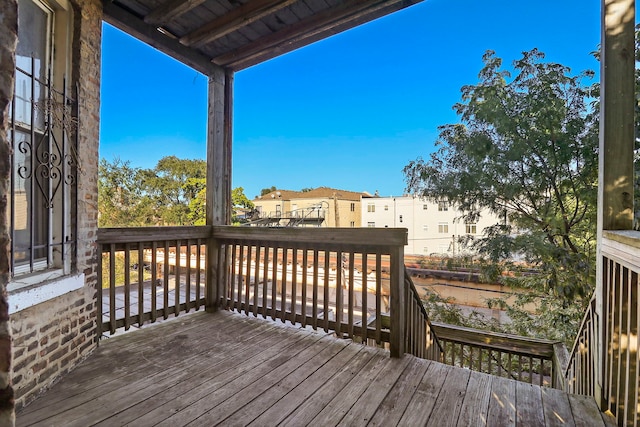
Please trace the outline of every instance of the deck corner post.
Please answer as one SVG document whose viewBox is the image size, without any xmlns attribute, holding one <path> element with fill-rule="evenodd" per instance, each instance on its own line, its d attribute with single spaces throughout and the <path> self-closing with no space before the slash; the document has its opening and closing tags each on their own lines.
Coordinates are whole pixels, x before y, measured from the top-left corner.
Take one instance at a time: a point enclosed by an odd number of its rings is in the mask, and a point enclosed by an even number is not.
<svg viewBox="0 0 640 427">
<path fill-rule="evenodd" d="M 400 358 L 404 355 L 405 349 L 405 297 L 404 274 L 404 246 L 399 246 L 392 249 L 391 253 L 390 266 L 391 273 L 390 278 L 390 349 L 391 357 Z"/>
<path fill-rule="evenodd" d="M 232 115 L 233 83 L 234 75 L 232 71 L 220 68 L 215 70 L 209 75 L 208 92 L 207 160 L 206 213 L 206 224 L 210 226 L 221 225 L 229 225 L 231 221 L 231 180 L 232 152 Z M 212 227 L 211 235 L 207 242 L 206 308 L 209 313 L 217 310 L 220 298 L 218 284 L 219 273 L 218 264 L 220 246 Z"/>
</svg>

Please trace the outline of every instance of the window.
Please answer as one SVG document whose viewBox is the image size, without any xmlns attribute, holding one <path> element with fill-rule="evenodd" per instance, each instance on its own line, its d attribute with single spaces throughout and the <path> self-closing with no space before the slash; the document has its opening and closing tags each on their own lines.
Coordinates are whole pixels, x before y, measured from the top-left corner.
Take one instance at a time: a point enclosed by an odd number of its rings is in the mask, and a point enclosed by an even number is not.
<svg viewBox="0 0 640 427">
<path fill-rule="evenodd" d="M 448 201 L 439 201 L 438 204 L 438 211 L 448 211 L 449 204 Z"/>
<path fill-rule="evenodd" d="M 350 227 L 353 228 L 355 227 L 355 221 L 351 221 L 350 223 Z"/>
<path fill-rule="evenodd" d="M 355 203 L 351 203 L 350 206 L 350 210 L 351 212 L 355 212 Z"/>
<path fill-rule="evenodd" d="M 423 253 L 427 254 L 429 253 L 428 251 L 428 247 L 423 247 Z"/>
<path fill-rule="evenodd" d="M 401 215 L 399 215 L 399 222 L 402 223 L 403 221 L 403 216 Z"/>
<path fill-rule="evenodd" d="M 385 205 L 384 208 L 385 211 L 388 211 L 389 207 L 388 205 Z"/>
<path fill-rule="evenodd" d="M 367 225 L 367 227 L 372 228 L 376 227 L 375 226 L 375 222 L 368 222 Z"/>
<path fill-rule="evenodd" d="M 438 224 L 438 233 L 448 233 L 448 223 L 444 222 Z"/>
<path fill-rule="evenodd" d="M 427 204 L 423 204 L 423 210 L 428 210 L 428 205 Z"/>
<path fill-rule="evenodd" d="M 424 232 L 428 232 L 428 225 L 423 225 L 423 230 Z"/>
<path fill-rule="evenodd" d="M 367 212 L 375 212 L 375 204 L 373 203 L 368 203 L 367 208 Z"/>
<path fill-rule="evenodd" d="M 69 274 L 71 267 L 71 258 L 75 251 L 75 232 L 74 228 L 77 161 L 75 154 L 77 143 L 76 129 L 77 119 L 73 114 L 75 101 L 70 96 L 70 85 L 66 83 L 65 72 L 70 66 L 70 49 L 68 45 L 68 24 L 72 19 L 64 8 L 64 2 L 56 3 L 56 9 L 41 0 L 19 0 L 18 42 L 16 52 L 15 92 L 10 112 L 12 131 L 10 135 L 13 147 L 11 181 L 11 193 L 8 209 L 12 226 L 11 261 L 12 276 L 48 269 L 57 269 Z"/>
<path fill-rule="evenodd" d="M 465 223 L 466 233 L 467 234 L 476 234 L 477 232 L 477 228 L 476 224 L 472 223 L 467 223 L 466 225 Z"/>
</svg>

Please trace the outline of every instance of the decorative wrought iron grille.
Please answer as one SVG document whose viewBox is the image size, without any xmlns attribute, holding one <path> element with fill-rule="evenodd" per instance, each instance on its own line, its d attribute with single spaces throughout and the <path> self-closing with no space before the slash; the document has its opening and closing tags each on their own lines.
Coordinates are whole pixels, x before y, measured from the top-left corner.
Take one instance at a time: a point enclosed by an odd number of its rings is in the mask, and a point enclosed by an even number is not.
<svg viewBox="0 0 640 427">
<path fill-rule="evenodd" d="M 55 90 L 49 70 L 46 80 L 38 76 L 40 64 L 32 57 L 29 69 L 16 68 L 16 88 L 11 108 L 11 138 L 13 146 L 10 208 L 12 237 L 11 252 L 12 276 L 53 268 L 69 272 L 75 249 L 76 233 L 75 223 L 78 161 L 77 152 L 77 116 L 76 101 L 70 97 L 66 90 L 66 83 L 62 83 L 62 91 Z"/>
</svg>

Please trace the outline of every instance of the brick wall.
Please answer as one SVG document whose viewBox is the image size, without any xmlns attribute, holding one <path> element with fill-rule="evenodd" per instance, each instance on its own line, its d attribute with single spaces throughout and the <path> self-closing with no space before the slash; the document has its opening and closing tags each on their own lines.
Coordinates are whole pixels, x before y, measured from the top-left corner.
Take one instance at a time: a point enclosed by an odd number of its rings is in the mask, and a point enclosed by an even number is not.
<svg viewBox="0 0 640 427">
<path fill-rule="evenodd" d="M 17 408 L 21 407 L 37 396 L 40 391 L 49 386 L 64 373 L 71 369 L 96 347 L 96 314 L 97 250 L 96 242 L 97 224 L 97 182 L 100 99 L 100 65 L 102 9 L 100 0 L 79 0 L 72 2 L 74 7 L 72 60 L 72 88 L 78 87 L 78 145 L 77 216 L 73 221 L 77 227 L 76 236 L 77 244 L 75 270 L 84 276 L 84 287 L 10 315 L 13 338 L 13 359 L 12 379 Z"/>
<path fill-rule="evenodd" d="M 9 278 L 9 220 L 7 210 L 7 196 L 9 192 L 10 158 L 11 151 L 8 136 L 8 116 L 9 104 L 12 97 L 14 84 L 13 77 L 13 70 L 15 66 L 15 52 L 17 33 L 17 5 L 15 0 L 0 0 L 0 165 L 0 425 L 12 425 L 14 421 L 13 400 L 13 392 L 10 381 L 11 361 L 11 339 L 9 321 L 7 297 L 7 286 Z"/>
<path fill-rule="evenodd" d="M 13 338 L 13 386 L 18 409 L 35 398 L 40 390 L 50 385 L 63 373 L 69 370 L 80 360 L 88 355 L 95 347 L 95 301 L 86 297 L 92 292 L 82 289 L 21 311 L 11 316 L 11 322 Z"/>
</svg>

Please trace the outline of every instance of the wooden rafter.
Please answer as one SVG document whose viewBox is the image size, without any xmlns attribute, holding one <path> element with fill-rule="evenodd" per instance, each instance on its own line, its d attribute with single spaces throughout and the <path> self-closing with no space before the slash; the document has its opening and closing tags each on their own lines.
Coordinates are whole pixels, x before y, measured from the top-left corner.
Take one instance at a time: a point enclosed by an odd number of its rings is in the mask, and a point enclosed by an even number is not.
<svg viewBox="0 0 640 427">
<path fill-rule="evenodd" d="M 204 74 L 209 75 L 219 68 L 200 52 L 188 48 L 180 44 L 177 39 L 171 37 L 159 31 L 157 27 L 148 24 L 123 8 L 107 0 L 103 2 L 103 8 L 104 20 L 125 32 L 154 47 L 172 57 Z"/>
<path fill-rule="evenodd" d="M 158 26 L 164 24 L 197 7 L 207 0 L 170 0 L 158 7 L 144 17 L 144 22 L 148 24 Z"/>
<path fill-rule="evenodd" d="M 350 0 L 338 6 L 321 12 L 244 46 L 213 58 L 212 62 L 222 66 L 228 67 L 237 71 L 250 66 L 346 30 L 363 23 L 419 2 L 421 0 L 400 0 L 382 1 Z"/>
<path fill-rule="evenodd" d="M 228 34 L 278 11 L 298 0 L 252 0 L 203 26 L 180 38 L 180 43 L 187 46 L 202 46 Z"/>
</svg>

